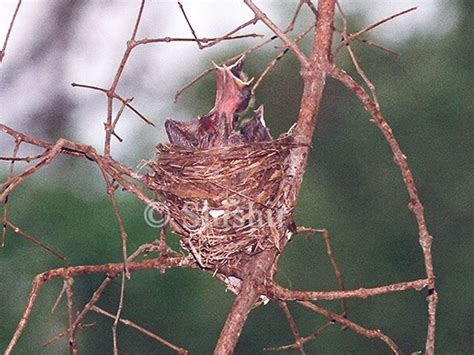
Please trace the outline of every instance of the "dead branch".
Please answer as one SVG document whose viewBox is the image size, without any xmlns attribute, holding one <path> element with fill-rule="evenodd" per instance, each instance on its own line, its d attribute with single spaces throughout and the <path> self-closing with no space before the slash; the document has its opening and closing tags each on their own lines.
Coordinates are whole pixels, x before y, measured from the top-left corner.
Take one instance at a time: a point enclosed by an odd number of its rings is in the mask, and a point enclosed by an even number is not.
<svg viewBox="0 0 474 355">
<path fill-rule="evenodd" d="M 338 9 L 341 14 L 344 24 L 344 30 L 340 32 L 345 34 L 342 39 L 341 43 L 335 50 L 336 55 L 342 47 L 349 45 L 354 40 L 361 41 L 374 46 L 381 49 L 393 54 L 398 55 L 398 53 L 392 51 L 386 48 L 379 45 L 374 44 L 372 41 L 368 41 L 361 38 L 361 36 L 365 34 L 375 28 L 383 24 L 408 13 L 416 10 L 418 7 L 412 7 L 380 20 L 369 26 L 360 30 L 355 33 L 349 33 L 347 27 L 347 18 L 344 14 L 340 5 L 338 3 Z"/>
<path fill-rule="evenodd" d="M 122 102 L 122 104 L 129 108 L 132 111 L 147 124 L 155 127 L 154 123 L 148 119 L 142 114 L 134 107 L 130 104 L 133 98 L 126 99 L 116 93 L 113 93 L 114 98 L 115 98 Z M 108 94 L 108 90 L 106 89 L 95 86 L 76 83 L 71 83 L 71 86 L 75 87 L 86 88 L 103 92 L 103 93 Z"/>
<path fill-rule="evenodd" d="M 295 343 L 274 347 L 264 348 L 263 350 L 268 352 L 275 351 L 283 351 L 293 349 L 297 349 L 304 344 L 315 339 L 326 330 L 331 326 L 337 323 L 333 320 L 331 320 L 326 322 L 326 323 L 319 327 L 313 332 L 310 335 L 302 337 L 301 338 L 299 343 Z"/>
<path fill-rule="evenodd" d="M 288 52 L 289 48 L 285 47 L 267 66 L 262 72 L 258 78 L 253 86 L 253 92 L 255 93 L 257 89 L 263 80 L 266 76 L 275 66 L 282 57 Z M 314 24 L 313 24 L 295 38 L 295 43 L 298 43 L 310 33 L 311 33 L 314 28 Z"/>
<path fill-rule="evenodd" d="M 110 156 L 111 140 L 112 133 L 113 111 L 113 101 L 115 92 L 125 67 L 127 61 L 133 48 L 130 43 L 135 40 L 135 39 L 142 16 L 145 3 L 145 0 L 142 0 L 140 6 L 134 27 L 132 33 L 130 40 L 127 42 L 127 46 L 125 51 L 119 64 L 115 74 L 114 78 L 110 87 L 107 92 L 107 116 L 105 126 L 105 131 L 104 156 Z"/>
<path fill-rule="evenodd" d="M 333 251 L 329 234 L 329 231 L 326 229 L 318 229 L 302 227 L 297 227 L 297 233 L 317 233 L 321 235 L 324 240 L 326 248 L 326 252 L 329 259 L 333 268 L 339 287 L 340 291 L 345 291 L 345 287 L 343 275 Z M 347 315 L 347 308 L 346 299 L 342 297 L 341 302 L 341 310 L 343 315 Z"/>
</svg>

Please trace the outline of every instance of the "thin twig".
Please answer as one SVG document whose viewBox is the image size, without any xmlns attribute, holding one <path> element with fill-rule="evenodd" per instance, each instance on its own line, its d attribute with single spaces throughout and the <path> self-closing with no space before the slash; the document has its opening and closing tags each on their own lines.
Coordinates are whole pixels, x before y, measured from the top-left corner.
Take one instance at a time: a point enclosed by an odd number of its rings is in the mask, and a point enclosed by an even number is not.
<svg viewBox="0 0 474 355">
<path fill-rule="evenodd" d="M 130 103 L 131 99 L 125 99 L 121 96 L 118 94 L 114 92 L 112 96 L 122 102 L 123 105 L 125 105 L 147 124 L 156 127 L 156 125 L 142 114 L 133 106 Z M 103 93 L 108 94 L 108 90 L 106 89 L 95 86 L 82 84 L 75 83 L 71 83 L 71 86 L 75 87 L 86 88 L 103 92 Z"/>
<path fill-rule="evenodd" d="M 43 152 L 43 153 L 35 155 L 23 157 L 12 157 L 0 156 L 0 160 L 6 161 L 17 162 L 24 162 L 28 163 L 34 160 L 40 159 L 40 158 L 44 157 L 47 153 L 48 152 Z"/>
<path fill-rule="evenodd" d="M 323 237 L 325 244 L 328 257 L 334 270 L 335 275 L 341 291 L 345 291 L 345 287 L 343 275 L 333 251 L 331 244 L 329 233 L 328 229 L 317 229 L 302 227 L 297 227 L 297 233 L 303 233 L 307 232 L 320 234 Z M 346 299 L 342 297 L 341 302 L 341 307 L 342 315 L 347 315 L 347 308 Z"/>
<path fill-rule="evenodd" d="M 188 42 L 194 42 L 199 41 L 202 43 L 207 43 L 219 41 L 226 41 L 243 39 L 248 38 L 260 38 L 264 35 L 255 33 L 249 33 L 251 34 L 246 34 L 224 37 L 196 38 L 198 39 L 186 37 L 173 37 L 149 38 L 145 38 L 133 41 L 129 41 L 129 45 L 133 47 L 138 47 L 136 46 L 142 45 L 158 43 Z"/>
<path fill-rule="evenodd" d="M 188 354 L 189 352 L 185 349 L 177 346 L 171 343 L 163 338 L 148 330 L 127 319 L 120 318 L 119 321 L 125 325 L 138 331 L 143 334 L 144 334 L 161 343 L 171 349 L 181 354 Z M 91 310 L 97 313 L 108 317 L 117 320 L 116 316 L 96 306 L 92 306 Z"/>
<path fill-rule="evenodd" d="M 300 62 L 303 67 L 308 68 L 310 64 L 309 60 L 303 52 L 297 45 L 294 41 L 289 38 L 276 24 L 269 19 L 267 15 L 256 6 L 252 0 L 244 0 L 244 3 L 253 11 L 257 18 L 261 21 L 274 33 L 278 36 L 293 53 Z"/>
<path fill-rule="evenodd" d="M 8 218 L 8 207 L 9 209 L 8 198 L 9 196 L 7 195 L 4 200 L 3 207 L 3 221 L 6 221 Z M 7 226 L 4 222 L 2 225 L 2 234 L 1 243 L 0 247 L 4 247 L 6 242 L 6 238 Z M 21 140 L 17 138 L 15 141 L 15 145 L 13 151 L 12 158 L 14 159 L 16 158 L 22 141 Z M 7 176 L 7 180 L 11 179 L 13 175 L 14 167 L 15 160 L 11 160 Z"/>
<path fill-rule="evenodd" d="M 141 19 L 145 3 L 145 0 L 141 0 L 141 3 L 132 33 L 131 37 L 127 45 L 126 49 L 119 64 L 114 77 L 111 85 L 107 92 L 107 116 L 105 125 L 104 156 L 110 156 L 112 129 L 113 101 L 115 94 L 116 89 L 125 67 L 127 61 L 133 48 L 130 44 L 131 41 L 134 41 L 136 36 Z"/>
<path fill-rule="evenodd" d="M 125 99 L 125 102 L 123 102 L 121 107 L 117 113 L 117 114 L 112 124 L 112 131 L 114 136 L 121 142 L 124 140 L 116 134 L 116 127 L 120 118 L 122 115 L 125 108 L 133 99 L 133 97 Z"/>
<path fill-rule="evenodd" d="M 66 289 L 67 285 L 66 280 L 64 280 L 62 289 L 61 290 L 57 297 L 55 302 L 52 307 L 51 311 L 51 315 L 52 313 L 53 315 L 56 310 L 66 291 Z"/>
<path fill-rule="evenodd" d="M 316 338 L 331 326 L 337 323 L 333 320 L 329 320 L 321 326 L 319 327 L 309 335 L 301 338 L 300 343 L 304 344 L 315 339 Z M 293 349 L 298 349 L 298 344 L 294 343 L 273 347 L 264 348 L 263 350 L 268 352 L 277 351 L 283 351 Z"/>
<path fill-rule="evenodd" d="M 355 55 L 352 50 L 350 46 L 349 45 L 346 47 L 350 55 L 352 61 L 356 69 L 356 70 L 359 75 L 364 81 L 369 89 L 372 95 L 372 98 L 378 110 L 380 107 L 377 96 L 376 91 L 375 85 L 369 80 L 364 71 L 360 66 Z"/>
<path fill-rule="evenodd" d="M 14 23 L 20 7 L 22 2 L 22 0 L 18 0 L 17 5 L 15 10 L 6 35 L 3 45 L 2 49 L 0 51 L 0 63 L 1 63 L 5 55 L 6 51 L 6 49 L 10 35 L 13 28 Z"/>
<path fill-rule="evenodd" d="M 358 37 L 363 34 L 368 32 L 373 29 L 385 23 L 403 15 L 416 10 L 417 6 L 404 10 L 399 12 L 395 14 L 378 21 L 375 23 L 351 35 L 353 37 Z"/>
<path fill-rule="evenodd" d="M 47 165 L 59 154 L 65 149 L 69 149 L 74 151 L 81 150 L 81 148 L 85 148 L 87 146 L 71 142 L 64 139 L 60 139 L 53 145 L 49 144 L 49 150 L 45 157 L 39 161 L 34 165 L 29 167 L 19 174 L 14 177 L 10 179 L 2 186 L 3 190 L 0 196 L 0 201 L 5 201 L 6 197 L 10 194 L 13 189 L 25 179 L 37 171 L 41 168 Z M 94 154 L 94 149 L 91 147 L 89 147 L 87 153 L 85 150 L 82 154 Z M 0 125 L 0 129 L 7 126 Z M 36 143 L 41 143 L 43 142 L 36 141 Z"/>
<path fill-rule="evenodd" d="M 314 331 L 309 335 L 302 338 L 302 340 L 303 344 L 313 340 L 323 333 L 325 331 L 330 327 L 336 323 L 334 320 L 330 320 L 320 326 Z M 343 316 L 345 315 L 341 315 L 339 316 Z"/>
<path fill-rule="evenodd" d="M 184 7 L 180 1 L 177 2 L 181 11 L 196 43 L 201 50 L 215 45 L 222 41 L 222 40 L 227 39 L 237 32 L 250 25 L 254 25 L 258 19 L 257 17 L 252 18 L 252 19 L 245 22 L 232 30 L 226 34 L 213 40 L 209 41 L 205 44 L 198 38 L 194 29 L 184 9 Z"/>
<path fill-rule="evenodd" d="M 193 78 L 178 89 L 175 94 L 174 99 L 174 103 L 177 103 L 178 99 L 182 93 L 186 90 L 205 76 L 215 70 L 215 66 L 213 65 Z M 220 66 L 231 63 L 243 56 L 246 56 L 256 50 L 264 46 L 277 38 L 276 36 L 260 44 L 253 47 L 247 49 L 239 54 L 228 59 L 224 61 L 219 64 Z"/>
<path fill-rule="evenodd" d="M 119 208 L 115 193 L 117 187 L 111 182 L 107 176 L 104 176 L 107 186 L 107 192 L 112 202 L 113 209 L 119 226 L 122 244 L 122 255 L 124 262 L 124 270 L 126 278 L 129 279 L 130 275 L 127 266 L 127 241 L 128 237 L 125 226 L 122 219 Z"/>
<path fill-rule="evenodd" d="M 248 48 L 244 51 L 224 61 L 219 64 L 221 66 L 227 64 L 232 63 L 239 58 L 248 56 L 250 54 L 279 38 L 275 34 L 274 36 L 266 40 L 259 44 L 252 47 Z M 215 70 L 215 66 L 213 65 L 196 76 L 181 87 L 176 91 L 174 98 L 174 103 L 176 103 L 180 95 L 186 90 L 201 79 L 201 78 Z M 294 22 L 299 11 L 300 7 L 297 7 L 295 14 L 287 27 L 284 32 L 285 34 L 292 31 L 294 27 Z"/>
<path fill-rule="evenodd" d="M 343 29 L 342 38 L 346 43 L 346 47 L 353 63 L 359 76 L 363 79 L 372 94 L 372 98 L 376 105 L 378 110 L 380 107 L 376 93 L 376 89 L 374 85 L 368 78 L 363 70 L 360 66 L 356 57 L 350 46 L 350 41 L 345 40 L 350 36 L 348 32 L 348 22 L 346 17 L 339 3 L 337 3 L 338 8 L 341 13 L 341 16 L 343 20 Z"/>
<path fill-rule="evenodd" d="M 403 353 L 394 341 L 390 338 L 384 334 L 378 329 L 368 329 L 361 326 L 333 312 L 318 306 L 308 301 L 298 301 L 298 303 L 313 311 L 322 315 L 329 319 L 334 320 L 346 327 L 354 331 L 359 334 L 363 335 L 369 338 L 377 338 L 381 340 L 386 343 L 395 354 L 403 354 Z"/>
<path fill-rule="evenodd" d="M 59 333 L 45 342 L 41 344 L 42 347 L 46 347 L 53 344 L 62 338 L 63 338 L 70 333 L 68 331 L 64 331 L 60 333 Z M 92 327 L 96 325 L 96 322 L 92 322 L 94 323 L 84 324 L 82 324 L 78 327 L 81 329 Z"/>
<path fill-rule="evenodd" d="M 356 40 L 360 40 L 368 44 L 384 50 L 393 54 L 397 55 L 399 54 L 386 48 L 376 44 L 370 41 L 365 40 L 361 38 L 362 35 L 381 25 L 394 19 L 405 14 L 413 11 L 417 9 L 417 7 L 413 7 L 406 10 L 404 10 L 388 17 L 384 18 L 365 28 L 358 31 L 358 32 L 351 34 L 348 33 L 347 26 L 345 30 L 346 34 L 347 35 L 342 38 L 342 42 L 335 50 L 336 55 L 342 47 L 349 45 L 352 41 Z M 338 8 L 344 23 L 347 23 L 347 18 L 342 10 L 342 9 L 338 2 Z"/>
<path fill-rule="evenodd" d="M 13 232 L 37 245 L 42 249 L 56 257 L 64 262 L 67 262 L 67 259 L 46 244 L 42 242 L 31 236 L 18 227 L 8 220 L 3 219 L 2 222 L 3 225 L 9 227 Z"/>
<path fill-rule="evenodd" d="M 302 6 L 307 2 L 304 0 L 300 0 L 298 3 L 293 15 L 293 16 L 284 32 L 287 33 L 293 31 L 295 26 L 296 21 L 300 13 Z"/>
<path fill-rule="evenodd" d="M 295 340 L 294 344 L 296 345 L 296 349 L 299 351 L 300 355 L 305 355 L 305 352 L 304 347 L 302 342 L 302 338 L 299 331 L 296 323 L 288 307 L 287 303 L 283 301 L 279 301 L 278 303 L 284 314 L 287 319 L 291 331 Z"/>
<path fill-rule="evenodd" d="M 126 272 L 122 273 L 121 282 L 120 293 L 119 302 L 112 327 L 113 343 L 113 349 L 114 355 L 118 355 L 119 354 L 118 347 L 117 332 L 118 324 L 121 319 L 122 318 L 120 318 L 123 307 L 124 300 L 125 284 L 127 278 L 126 275 L 127 270 Z"/>
<path fill-rule="evenodd" d="M 76 339 L 75 334 L 72 330 L 72 325 L 74 317 L 73 300 L 73 295 L 72 286 L 75 280 L 71 277 L 66 277 L 64 281 L 65 283 L 65 287 L 67 298 L 68 321 L 69 343 L 70 353 L 74 354 L 74 355 L 78 354 L 77 342 Z"/>
<path fill-rule="evenodd" d="M 257 89 L 263 80 L 264 78 L 275 66 L 288 51 L 288 47 L 287 47 L 279 53 L 267 66 L 262 72 L 256 81 L 252 88 L 253 93 L 255 93 Z M 301 33 L 294 39 L 295 43 L 299 43 L 302 39 L 314 29 L 314 24 Z"/>
</svg>

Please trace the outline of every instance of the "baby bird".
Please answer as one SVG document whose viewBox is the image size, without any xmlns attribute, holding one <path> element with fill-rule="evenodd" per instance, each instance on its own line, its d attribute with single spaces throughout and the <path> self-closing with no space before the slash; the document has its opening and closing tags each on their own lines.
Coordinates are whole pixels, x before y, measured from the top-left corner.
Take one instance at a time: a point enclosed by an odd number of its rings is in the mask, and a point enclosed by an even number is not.
<svg viewBox="0 0 474 355">
<path fill-rule="evenodd" d="M 192 149 L 198 147 L 197 134 L 199 123 L 199 119 L 194 118 L 190 121 L 176 121 L 172 119 L 167 119 L 165 122 L 165 130 L 169 138 L 169 142 L 173 145 L 188 149 Z"/>
<path fill-rule="evenodd" d="M 250 86 L 251 82 L 244 81 L 241 77 L 243 76 L 242 69 L 244 57 L 241 57 L 238 61 L 229 67 L 225 66 L 220 67 L 216 65 L 216 97 L 214 106 L 209 113 L 197 119 L 196 118 L 188 122 L 181 122 L 167 119 L 165 123 L 165 128 L 171 144 L 185 148 L 196 149 L 203 149 L 227 145 L 236 143 L 235 137 L 235 127 L 239 117 L 239 113 L 243 112 L 249 104 L 252 94 Z"/>
<path fill-rule="evenodd" d="M 250 119 L 243 122 L 240 128 L 240 132 L 245 143 L 258 142 L 269 141 L 273 139 L 268 128 L 267 127 L 264 120 L 264 110 L 262 104 L 255 112 L 254 117 Z"/>
</svg>

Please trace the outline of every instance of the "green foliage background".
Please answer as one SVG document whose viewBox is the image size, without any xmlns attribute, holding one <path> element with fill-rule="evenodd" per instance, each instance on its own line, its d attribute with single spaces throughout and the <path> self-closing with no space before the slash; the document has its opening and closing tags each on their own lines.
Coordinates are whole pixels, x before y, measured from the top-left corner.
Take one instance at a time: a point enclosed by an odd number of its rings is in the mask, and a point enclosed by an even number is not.
<svg viewBox="0 0 474 355">
<path fill-rule="evenodd" d="M 472 45 L 474 5 L 468 0 L 458 2 L 460 18 L 458 24 L 451 32 L 436 40 L 411 38 L 396 49 L 402 54 L 400 60 L 366 46 L 356 46 L 361 62 L 376 86 L 383 111 L 409 161 L 424 205 L 429 229 L 434 238 L 433 251 L 440 300 L 437 331 L 437 348 L 439 354 L 473 354 L 474 302 L 472 214 L 473 172 L 472 118 L 474 113 L 473 68 L 474 49 Z M 407 208 L 408 200 L 398 169 L 393 163 L 390 151 L 361 105 L 338 83 L 328 80 L 296 217 L 297 225 L 326 228 L 330 231 L 335 252 L 344 273 L 347 288 L 368 287 L 422 278 L 424 274 L 415 221 Z M 107 194 L 90 182 L 102 179 L 91 163 L 62 157 L 51 169 L 30 179 L 11 196 L 11 220 L 68 257 L 69 265 L 92 264 L 121 260 L 119 232 Z M 210 354 L 234 298 L 211 275 L 189 270 L 171 270 L 164 274 L 151 270 L 133 274 L 127 284 L 123 317 L 134 321 L 196 354 Z M 423 350 L 426 329 L 426 292 L 411 291 L 361 300 L 349 300 L 349 318 L 369 328 L 379 328 L 395 340 L 407 352 Z M 6 247 L 0 251 L 0 348 L 4 348 L 13 332 L 27 299 L 34 275 L 63 264 L 10 232 Z M 283 254 L 278 279 L 284 285 L 297 289 L 331 290 L 337 287 L 321 238 L 295 237 Z M 296 117 L 301 89 L 296 62 L 288 56 L 284 58 L 258 92 L 257 103 L 264 103 L 267 121 L 275 136 L 289 128 Z M 52 316 L 49 311 L 62 285 L 59 280 L 45 285 L 16 353 L 63 354 L 66 348 L 65 339 L 45 349 L 37 346 L 66 328 L 65 304 Z M 251 315 L 236 350 L 236 354 L 260 354 L 263 348 L 291 342 L 291 334 L 283 315 L 275 303 L 255 309 Z M 308 353 L 338 354 L 342 353 L 381 354 L 389 352 L 384 344 L 335 326 L 306 346 Z M 142 204 L 122 193 L 120 202 L 129 236 L 129 250 L 154 239 L 159 231 L 144 224 Z M 86 322 L 97 322 L 95 326 L 80 331 L 79 341 L 82 354 L 111 353 L 111 320 L 91 314 Z M 135 331 L 119 327 L 121 353 L 168 354 L 168 350 Z M 194 111 L 201 112 L 212 106 L 213 81 L 209 79 L 183 98 L 182 106 L 199 101 Z M 78 277 L 74 286 L 77 307 L 86 302 L 101 280 L 101 276 Z M 302 333 L 308 334 L 324 323 L 324 319 L 291 304 Z M 112 312 L 116 308 L 120 284 L 115 282 L 100 301 L 100 306 Z M 247 71 L 256 75 L 265 65 L 270 55 L 262 51 L 262 56 L 249 59 Z M 152 148 L 145 152 L 137 152 L 136 162 L 149 156 Z M 320 302 L 325 306 L 338 311 L 338 303 Z M 0 173 L 5 177 L 7 165 L 2 163 Z M 346 57 L 339 64 L 350 67 Z"/>
</svg>

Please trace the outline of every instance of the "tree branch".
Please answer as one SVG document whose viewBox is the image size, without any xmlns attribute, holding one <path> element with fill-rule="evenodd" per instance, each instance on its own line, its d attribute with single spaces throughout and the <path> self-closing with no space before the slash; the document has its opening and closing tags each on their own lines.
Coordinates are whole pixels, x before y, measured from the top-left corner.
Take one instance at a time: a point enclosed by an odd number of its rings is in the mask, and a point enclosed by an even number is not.
<svg viewBox="0 0 474 355">
<path fill-rule="evenodd" d="M 438 299 L 435 287 L 435 278 L 431 251 L 432 237 L 428 232 L 424 215 L 424 208 L 419 198 L 413 176 L 405 155 L 402 151 L 393 133 L 391 128 L 383 116 L 378 105 L 356 81 L 343 70 L 335 66 L 333 66 L 329 74 L 348 88 L 362 103 L 372 117 L 372 122 L 374 122 L 384 137 L 393 153 L 394 162 L 399 166 L 410 200 L 408 207 L 414 215 L 418 226 L 419 236 L 419 242 L 422 249 L 426 274 L 427 275 L 429 296 L 427 300 L 429 301 L 428 310 L 429 315 L 428 320 L 427 341 L 425 347 L 426 354 L 434 354 L 435 327 L 436 323 L 435 317 L 436 315 L 436 308 Z"/>
<path fill-rule="evenodd" d="M 273 282 L 266 285 L 266 292 L 265 294 L 268 298 L 273 299 L 289 301 L 294 300 L 332 300 L 350 298 L 360 298 L 364 299 L 370 297 L 378 295 L 396 292 L 412 289 L 419 290 L 429 286 L 429 280 L 425 279 L 418 280 L 393 284 L 372 288 L 360 288 L 355 290 L 335 291 L 302 291 L 286 289 Z"/>
<path fill-rule="evenodd" d="M 11 20 L 3 45 L 2 49 L 0 51 L 0 63 L 1 63 L 5 55 L 8 42 L 10 36 L 12 31 L 15 20 L 22 2 L 22 0 L 18 0 L 18 2 Z"/>
<path fill-rule="evenodd" d="M 67 278 L 80 275 L 86 275 L 98 273 L 106 273 L 112 276 L 118 275 L 122 273 L 124 269 L 124 263 L 111 263 L 109 264 L 74 266 L 65 268 L 61 268 L 47 271 L 36 276 L 34 280 L 32 289 L 28 300 L 27 305 L 15 332 L 9 344 L 4 353 L 6 355 L 10 355 L 13 349 L 27 325 L 34 305 L 39 294 L 41 288 L 44 283 L 50 280 L 60 278 Z M 175 267 L 192 267 L 196 264 L 188 257 L 183 257 L 163 258 L 159 258 L 142 260 L 138 262 L 132 262 L 128 263 L 128 270 L 131 272 L 142 270 L 158 268 L 163 269 Z M 76 319 L 72 326 L 74 330 L 78 323 Z"/>
<path fill-rule="evenodd" d="M 234 302 L 222 330 L 214 351 L 214 355 L 232 354 L 248 315 L 256 303 L 259 296 L 263 291 L 262 286 L 265 279 L 270 276 L 268 274 L 274 263 L 276 255 L 276 251 L 264 251 L 255 257 L 247 263 L 245 269 L 246 274 L 244 277 L 241 289 Z"/>
<path fill-rule="evenodd" d="M 401 350 L 397 345 L 391 338 L 384 334 L 378 329 L 368 329 L 361 326 L 335 313 L 307 301 L 298 301 L 298 303 L 304 306 L 317 313 L 321 314 L 327 318 L 334 320 L 346 327 L 352 330 L 369 338 L 377 338 L 381 340 L 386 343 L 395 354 L 400 355 L 404 353 Z"/>
<path fill-rule="evenodd" d="M 273 32 L 278 36 L 293 53 L 300 62 L 303 67 L 308 67 L 310 64 L 307 57 L 294 41 L 289 38 L 285 33 L 285 32 L 278 28 L 278 26 L 269 19 L 268 16 L 255 5 L 252 0 L 244 0 L 244 2 L 254 13 L 256 17 L 260 20 Z"/>
<path fill-rule="evenodd" d="M 335 0 L 320 0 L 319 5 L 319 15 L 311 60 L 311 64 L 294 42 L 289 39 L 285 34 L 274 25 L 262 11 L 255 6 L 251 0 L 243 0 L 261 20 L 290 48 L 300 61 L 302 66 L 302 74 L 304 81 L 304 90 L 298 122 L 292 138 L 298 143 L 306 146 L 293 149 L 290 154 L 289 165 L 286 173 L 285 182 L 288 206 L 291 210 L 296 204 L 296 200 L 302 181 L 308 156 L 308 147 L 311 142 L 316 116 L 319 109 L 325 79 L 329 61 L 332 38 L 333 22 L 335 7 Z M 242 290 L 236 298 L 222 331 L 213 354 L 228 354 L 232 353 L 248 314 L 256 300 L 261 288 L 272 278 L 276 266 L 274 262 L 278 254 L 278 249 L 260 253 L 245 266 L 249 276 L 243 280 Z"/>
</svg>

